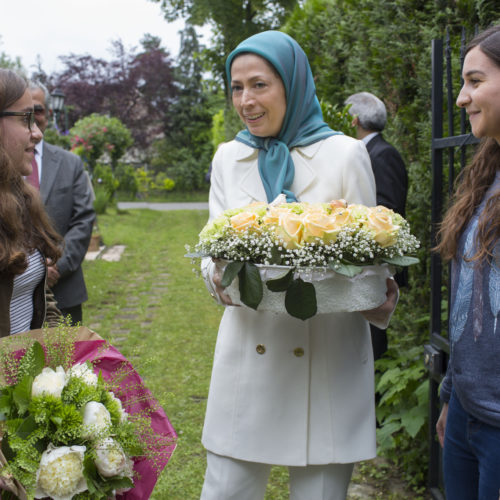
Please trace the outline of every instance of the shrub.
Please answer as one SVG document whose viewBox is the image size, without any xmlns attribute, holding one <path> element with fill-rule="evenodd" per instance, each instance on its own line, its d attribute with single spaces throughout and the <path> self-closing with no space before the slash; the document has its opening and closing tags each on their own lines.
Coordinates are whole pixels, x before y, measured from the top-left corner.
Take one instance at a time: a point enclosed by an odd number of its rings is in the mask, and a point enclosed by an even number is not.
<svg viewBox="0 0 500 500">
<path fill-rule="evenodd" d="M 70 131 L 71 145 L 72 151 L 81 156 L 88 164 L 92 172 L 98 160 L 102 158 L 105 154 L 109 156 L 113 170 L 116 166 L 118 161 L 133 143 L 131 133 L 119 119 L 97 114 L 94 113 L 82 119 L 78 120 L 74 126 Z"/>
</svg>

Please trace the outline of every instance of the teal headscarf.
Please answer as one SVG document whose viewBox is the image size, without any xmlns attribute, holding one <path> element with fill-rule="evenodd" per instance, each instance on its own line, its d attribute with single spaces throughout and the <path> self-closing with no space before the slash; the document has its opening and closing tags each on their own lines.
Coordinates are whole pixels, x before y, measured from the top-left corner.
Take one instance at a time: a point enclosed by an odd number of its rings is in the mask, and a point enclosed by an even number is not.
<svg viewBox="0 0 500 500">
<path fill-rule="evenodd" d="M 267 31 L 252 36 L 241 43 L 229 55 L 226 62 L 226 73 L 230 86 L 231 78 L 231 66 L 235 57 L 242 53 L 253 53 L 264 58 L 274 67 L 281 77 L 285 88 L 287 107 L 282 127 L 278 137 L 261 138 L 253 135 L 247 130 L 241 130 L 235 139 L 259 150 L 258 162 L 260 174 L 269 203 L 283 192 L 289 201 L 296 201 L 295 195 L 290 190 L 294 177 L 294 166 L 290 153 L 290 149 L 297 146 L 306 146 L 341 132 L 332 131 L 324 121 L 320 105 L 316 95 L 316 91 L 312 74 L 307 57 L 302 49 L 294 39 L 284 33 L 277 31 Z"/>
</svg>

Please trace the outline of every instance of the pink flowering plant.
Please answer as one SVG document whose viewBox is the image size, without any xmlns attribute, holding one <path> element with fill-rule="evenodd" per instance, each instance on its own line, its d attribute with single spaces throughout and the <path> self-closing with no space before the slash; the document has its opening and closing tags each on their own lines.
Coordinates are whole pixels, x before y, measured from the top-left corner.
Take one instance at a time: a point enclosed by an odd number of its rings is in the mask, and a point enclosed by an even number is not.
<svg viewBox="0 0 500 500">
<path fill-rule="evenodd" d="M 382 206 L 370 207 L 359 204 L 348 205 L 344 200 L 335 200 L 328 203 L 285 202 L 280 198 L 270 204 L 256 203 L 236 209 L 227 210 L 207 224 L 199 234 L 199 241 L 193 252 L 187 254 L 191 257 L 209 257 L 229 261 L 223 274 L 222 285 L 228 287 L 238 275 L 241 300 L 245 305 L 257 309 L 262 299 L 263 285 L 257 266 L 288 266 L 289 270 L 281 277 L 266 281 L 266 286 L 269 290 L 279 292 L 286 291 L 289 305 L 286 310 L 293 316 L 306 319 L 317 313 L 314 285 L 301 279 L 300 272 L 315 269 L 333 270 L 337 273 L 351 278 L 361 273 L 368 266 L 390 265 L 396 267 L 408 266 L 419 262 L 414 255 L 419 245 L 418 239 L 411 234 L 409 224 L 402 216 Z"/>
<path fill-rule="evenodd" d="M 0 429 L 3 434 L 1 448 L 3 466 L 0 470 L 0 488 L 5 489 L 1 498 L 48 498 L 56 500 L 109 499 L 132 490 L 138 478 L 134 470 L 134 459 L 146 457 L 154 462 L 165 450 L 165 440 L 153 433 L 148 415 L 139 413 L 131 414 L 118 396 L 123 390 L 119 381 L 120 373 L 106 379 L 96 363 L 85 361 L 75 363 L 75 330 L 62 325 L 55 330 L 51 329 L 41 342 L 28 337 L 2 339 L 0 355 L 0 373 L 3 383 L 0 392 Z M 22 486 L 18 489 L 12 488 L 14 482 Z"/>
<path fill-rule="evenodd" d="M 107 154 L 111 161 L 112 166 L 115 167 L 119 159 L 124 155 L 126 151 L 133 143 L 133 139 L 129 130 L 118 118 L 101 115 L 94 113 L 77 121 L 74 126 L 70 131 L 71 146 L 71 150 L 88 162 L 91 171 L 103 155 Z"/>
</svg>

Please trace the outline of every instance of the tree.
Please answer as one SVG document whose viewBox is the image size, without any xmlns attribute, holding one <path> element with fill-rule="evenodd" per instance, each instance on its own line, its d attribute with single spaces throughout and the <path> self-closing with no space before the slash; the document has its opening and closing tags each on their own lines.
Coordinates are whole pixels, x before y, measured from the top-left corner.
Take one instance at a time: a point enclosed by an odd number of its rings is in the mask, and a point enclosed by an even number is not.
<svg viewBox="0 0 500 500">
<path fill-rule="evenodd" d="M 51 79 L 51 88 L 60 87 L 65 94 L 70 126 L 79 119 L 93 113 L 106 114 L 118 118 L 130 129 L 136 145 L 142 152 L 146 151 L 152 141 L 162 133 L 164 118 L 168 112 L 175 92 L 172 62 L 169 54 L 161 45 L 160 39 L 146 34 L 141 43 L 142 50 L 137 54 L 135 47 L 127 51 L 120 39 L 112 42 L 113 59 L 109 62 L 102 59 L 97 59 L 87 54 L 63 56 L 61 59 L 66 68 Z"/>
<path fill-rule="evenodd" d="M 204 177 L 209 167 L 213 149 L 211 138 L 212 112 L 212 97 L 205 90 L 203 84 L 203 67 L 200 55 L 202 48 L 199 43 L 195 28 L 188 23 L 181 34 L 181 43 L 178 58 L 178 65 L 175 70 L 176 96 L 165 122 L 165 138 L 157 143 L 158 157 L 153 160 L 153 165 L 157 171 L 166 170 L 169 176 L 174 179 L 176 188 L 185 190 L 200 189 L 205 185 Z"/>
<path fill-rule="evenodd" d="M 22 72 L 23 68 L 19 57 L 16 57 L 14 60 L 8 55 L 2 51 L 0 53 L 0 68 L 11 69 L 15 70 L 19 72 Z M 0 35 L 0 46 L 1 44 L 1 37 Z"/>
<path fill-rule="evenodd" d="M 214 23 L 214 45 L 206 53 L 215 77 L 226 86 L 224 64 L 229 53 L 243 40 L 256 33 L 271 29 L 278 29 L 296 4 L 298 0 L 150 0 L 160 3 L 166 19 L 170 21 L 180 18 L 185 18 L 190 25 L 203 25 L 207 23 Z"/>
</svg>

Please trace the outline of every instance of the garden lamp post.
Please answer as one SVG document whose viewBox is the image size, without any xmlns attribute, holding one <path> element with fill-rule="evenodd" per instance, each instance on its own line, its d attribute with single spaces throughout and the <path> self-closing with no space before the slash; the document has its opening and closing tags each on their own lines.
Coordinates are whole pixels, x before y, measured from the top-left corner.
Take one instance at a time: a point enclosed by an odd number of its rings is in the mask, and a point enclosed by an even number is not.
<svg viewBox="0 0 500 500">
<path fill-rule="evenodd" d="M 59 114 L 64 108 L 64 104 L 65 94 L 59 89 L 55 89 L 51 95 L 51 99 L 52 107 L 54 114 L 54 124 L 56 129 L 58 129 L 57 121 Z"/>
</svg>

